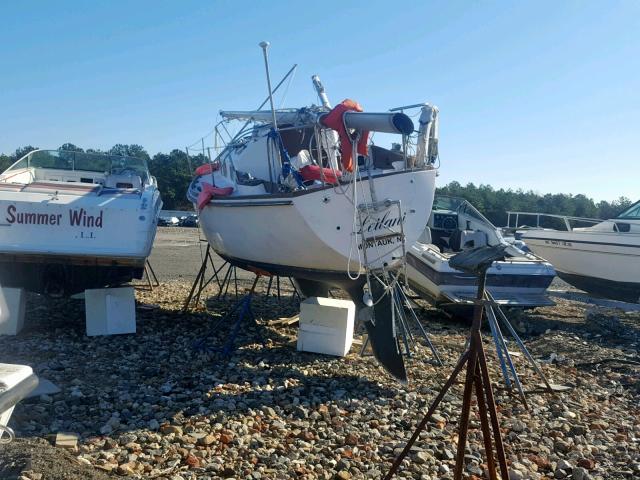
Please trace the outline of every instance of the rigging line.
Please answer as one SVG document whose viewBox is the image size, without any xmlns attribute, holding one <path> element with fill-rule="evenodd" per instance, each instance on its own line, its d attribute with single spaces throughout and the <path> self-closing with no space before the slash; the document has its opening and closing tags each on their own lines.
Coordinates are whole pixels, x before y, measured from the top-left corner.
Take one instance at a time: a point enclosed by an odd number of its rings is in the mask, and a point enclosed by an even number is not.
<svg viewBox="0 0 640 480">
<path fill-rule="evenodd" d="M 192 144 L 187 146 L 187 148 L 190 148 L 201 142 L 204 139 L 212 135 L 215 131 L 215 130 L 210 131 L 210 132 L 199 138 L 194 142 Z"/>
<path fill-rule="evenodd" d="M 276 92 L 281 85 L 297 70 L 297 64 L 294 64 L 277 85 L 273 88 L 272 94 Z M 187 147 L 190 148 L 197 144 L 201 142 L 201 140 L 215 133 L 215 129 L 214 129 Z M 230 135 L 223 123 L 221 124 L 231 139 L 231 142 L 236 139 Z M 256 109 L 259 110 L 268 102 L 268 98 Z M 249 124 L 250 120 L 245 123 L 245 126 Z M 244 128 L 244 125 L 241 130 L 241 132 Z M 288 85 L 287 88 L 288 91 Z"/>
<path fill-rule="evenodd" d="M 279 108 L 283 108 L 283 106 L 291 84 L 295 76 L 297 70 L 298 69 L 294 70 L 291 76 L 289 76 L 289 79 L 285 88 Z"/>
<path fill-rule="evenodd" d="M 275 93 L 285 80 L 296 70 L 298 65 L 294 64 L 291 68 L 280 81 L 273 89 L 271 93 L 271 97 Z M 252 120 L 248 119 L 241 128 L 239 132 L 231 139 L 229 143 L 234 142 L 243 130 L 250 124 Z M 267 97 L 256 110 L 260 110 L 269 100 L 269 97 Z"/>
</svg>

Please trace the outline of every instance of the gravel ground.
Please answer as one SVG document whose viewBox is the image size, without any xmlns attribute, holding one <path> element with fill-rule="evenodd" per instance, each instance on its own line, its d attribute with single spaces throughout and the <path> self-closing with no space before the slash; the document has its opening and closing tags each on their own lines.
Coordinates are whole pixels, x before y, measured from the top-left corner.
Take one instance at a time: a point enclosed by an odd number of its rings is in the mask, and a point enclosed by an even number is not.
<svg viewBox="0 0 640 480">
<path fill-rule="evenodd" d="M 0 362 L 24 363 L 63 389 L 59 394 L 22 401 L 15 410 L 11 423 L 20 438 L 8 446 L 0 446 L 0 479 L 54 479 L 159 478 L 176 480 L 227 478 L 245 479 L 319 479 L 380 478 L 404 445 L 461 354 L 468 325 L 456 323 L 424 304 L 420 316 L 445 362 L 445 367 L 435 367 L 429 350 L 421 345 L 408 362 L 411 383 L 405 388 L 390 379 L 371 356 L 359 356 L 356 346 L 346 358 L 336 358 L 295 351 L 296 328 L 269 323 L 297 312 L 297 303 L 264 296 L 266 281 L 262 280 L 252 306 L 259 326 L 245 325 L 237 342 L 238 350 L 228 359 L 193 349 L 193 343 L 204 338 L 208 346 L 220 345 L 229 327 L 215 325 L 236 299 L 215 299 L 216 288 L 209 290 L 206 310 L 183 314 L 180 310 L 190 285 L 180 278 L 165 281 L 159 289 L 137 292 L 138 333 L 134 335 L 86 338 L 82 301 L 32 299 L 27 312 L 28 325 L 18 337 L 0 337 Z M 640 341 L 640 315 L 560 300 L 558 306 L 510 314 L 545 373 L 553 382 L 574 387 L 568 393 L 529 394 L 530 411 L 504 389 L 497 390 L 497 400 L 512 478 L 640 479 L 640 370 L 637 364 Z M 456 384 L 404 464 L 397 478 L 452 479 L 462 387 Z M 465 467 L 468 478 L 483 479 L 483 448 L 478 419 L 473 415 Z M 533 390 L 540 381 L 518 355 L 515 360 L 526 390 Z M 73 432 L 79 436 L 78 448 L 65 449 L 52 446 L 57 432 Z M 502 383 L 491 345 L 487 342 L 493 382 Z"/>
</svg>

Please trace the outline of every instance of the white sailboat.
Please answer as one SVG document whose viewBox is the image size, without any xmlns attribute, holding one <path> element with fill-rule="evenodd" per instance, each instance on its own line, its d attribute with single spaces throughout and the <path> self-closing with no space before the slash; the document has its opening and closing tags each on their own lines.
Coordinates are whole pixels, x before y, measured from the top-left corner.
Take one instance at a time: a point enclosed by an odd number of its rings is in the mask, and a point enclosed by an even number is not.
<svg viewBox="0 0 640 480">
<path fill-rule="evenodd" d="M 415 139 L 413 121 L 401 112 L 363 113 L 355 102 L 345 101 L 332 110 L 318 77 L 313 82 L 324 105 L 285 110 L 259 111 L 220 111 L 224 122 L 241 121 L 246 124 L 209 167 L 201 170 L 189 187 L 188 196 L 198 209 L 203 232 L 216 253 L 234 265 L 295 278 L 305 295 L 326 296 L 330 285 L 347 290 L 364 315 L 375 355 L 394 376 L 406 381 L 406 374 L 397 343 L 395 328 L 384 288 L 371 278 L 396 278 L 392 272 L 403 263 L 405 242 L 413 243 L 418 237 L 428 217 L 435 189 L 437 146 L 437 108 L 423 104 L 416 156 L 406 149 L 387 149 L 366 144 L 368 133 L 372 131 L 396 134 L 405 146 Z"/>
<path fill-rule="evenodd" d="M 627 302 L 640 303 L 640 202 L 637 202 L 614 218 L 605 221 L 600 220 L 525 212 L 510 212 L 516 219 L 516 225 L 520 228 L 517 232 L 531 250 L 553 264 L 560 278 L 577 287 L 593 295 Z M 545 219 L 554 219 L 561 222 L 562 229 L 540 228 Z M 533 228 L 527 228 L 520 222 L 525 222 L 527 218 L 536 220 Z M 575 227 L 575 224 L 595 223 L 587 227 Z"/>
<path fill-rule="evenodd" d="M 150 174 L 144 160 L 131 157 L 56 150 L 35 150 L 24 156 L 0 175 L 0 286 L 18 288 L 54 296 L 70 295 L 88 289 L 116 286 L 141 277 L 146 259 L 150 253 L 155 235 L 158 215 L 162 204 L 155 180 Z"/>
</svg>

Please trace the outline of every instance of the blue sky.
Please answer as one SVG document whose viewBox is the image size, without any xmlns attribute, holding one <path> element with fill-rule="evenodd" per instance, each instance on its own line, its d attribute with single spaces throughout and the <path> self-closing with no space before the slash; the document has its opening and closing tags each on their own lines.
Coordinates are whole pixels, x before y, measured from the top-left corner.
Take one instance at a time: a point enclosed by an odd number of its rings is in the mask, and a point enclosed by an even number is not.
<svg viewBox="0 0 640 480">
<path fill-rule="evenodd" d="M 317 101 L 309 77 L 319 73 L 333 102 L 352 97 L 370 111 L 429 100 L 441 109 L 441 184 L 453 180 L 543 192 L 585 193 L 597 199 L 640 198 L 638 159 L 640 148 L 640 1 L 432 2 L 397 3 L 378 1 L 269 2 L 185 1 L 36 2 L 0 2 L 0 152 L 9 153 L 24 144 L 55 148 L 68 141 L 83 147 L 107 148 L 116 143 L 140 143 L 152 154 L 190 145 L 214 126 L 219 109 L 254 109 L 267 94 L 259 41 L 270 40 L 273 83 L 295 63 L 300 65 L 285 97 L 277 96 L 277 105 L 300 106 Z"/>
</svg>

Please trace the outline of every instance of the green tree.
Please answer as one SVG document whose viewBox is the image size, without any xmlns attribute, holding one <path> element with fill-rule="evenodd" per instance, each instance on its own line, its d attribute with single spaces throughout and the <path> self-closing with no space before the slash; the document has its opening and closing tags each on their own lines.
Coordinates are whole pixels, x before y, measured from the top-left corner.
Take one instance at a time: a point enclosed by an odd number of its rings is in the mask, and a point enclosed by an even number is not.
<svg viewBox="0 0 640 480">
<path fill-rule="evenodd" d="M 57 149 L 59 150 L 68 151 L 79 152 L 83 152 L 85 151 L 81 148 L 71 143 L 66 143 L 64 144 Z"/>
<path fill-rule="evenodd" d="M 146 150 L 142 146 L 135 144 L 115 144 L 108 152 L 109 154 L 114 155 L 125 156 L 129 156 L 143 159 L 149 162 L 150 157 Z"/>
<path fill-rule="evenodd" d="M 12 158 L 9 156 L 4 154 L 0 154 L 0 172 L 4 172 L 12 163 L 14 163 Z"/>
<path fill-rule="evenodd" d="M 21 158 L 26 155 L 30 152 L 38 149 L 38 147 L 34 147 L 30 145 L 16 149 L 15 153 L 12 156 L 15 162 Z"/>
<path fill-rule="evenodd" d="M 189 202 L 186 197 L 187 190 L 192 177 L 192 173 L 189 169 L 189 160 L 193 166 L 197 166 L 201 164 L 203 159 L 202 155 L 195 157 L 188 157 L 185 152 L 175 149 L 168 154 L 158 153 L 149 161 L 149 168 L 152 175 L 157 179 L 159 188 L 162 196 L 165 209 L 192 209 L 192 205 Z"/>
</svg>

